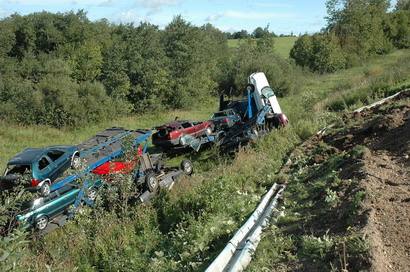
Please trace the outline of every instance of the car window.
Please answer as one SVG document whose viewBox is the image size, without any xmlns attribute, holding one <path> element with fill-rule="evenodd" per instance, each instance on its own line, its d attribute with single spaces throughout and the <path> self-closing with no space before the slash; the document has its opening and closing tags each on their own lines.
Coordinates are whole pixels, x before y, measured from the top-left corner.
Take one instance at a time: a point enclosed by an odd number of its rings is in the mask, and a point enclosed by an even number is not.
<svg viewBox="0 0 410 272">
<path fill-rule="evenodd" d="M 63 151 L 57 150 L 51 150 L 53 151 L 49 151 L 47 154 L 48 157 L 53 161 L 55 161 L 61 157 L 64 153 Z"/>
<path fill-rule="evenodd" d="M 267 98 L 269 98 L 273 96 L 274 96 L 274 94 L 273 90 L 269 87 L 266 87 L 262 89 L 262 95 Z"/>
<path fill-rule="evenodd" d="M 188 122 L 184 122 L 186 123 L 182 123 L 182 127 L 184 128 L 188 128 L 192 126 L 192 124 Z"/>
<path fill-rule="evenodd" d="M 223 117 L 227 115 L 227 113 L 225 112 L 218 112 L 214 114 L 214 118 L 221 117 Z"/>
<path fill-rule="evenodd" d="M 46 157 L 42 157 L 39 162 L 39 170 L 43 170 L 45 168 L 49 165 L 49 162 Z"/>
</svg>

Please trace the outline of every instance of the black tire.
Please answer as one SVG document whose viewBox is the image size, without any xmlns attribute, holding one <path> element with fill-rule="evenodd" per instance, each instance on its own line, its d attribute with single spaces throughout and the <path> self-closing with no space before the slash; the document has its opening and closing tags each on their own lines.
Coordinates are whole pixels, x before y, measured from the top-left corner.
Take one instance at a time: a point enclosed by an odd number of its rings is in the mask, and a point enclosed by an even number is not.
<svg viewBox="0 0 410 272">
<path fill-rule="evenodd" d="M 45 197 L 49 195 L 51 192 L 50 183 L 47 181 L 43 183 L 40 188 L 40 194 Z"/>
<path fill-rule="evenodd" d="M 48 223 L 48 217 L 44 215 L 40 216 L 40 217 L 36 219 L 35 223 L 35 227 L 36 229 L 41 231 L 45 229 L 47 227 Z"/>
<path fill-rule="evenodd" d="M 193 171 L 193 165 L 191 161 L 189 160 L 183 160 L 181 163 L 180 167 L 183 172 L 187 175 L 192 175 Z"/>
<path fill-rule="evenodd" d="M 156 192 L 158 189 L 159 185 L 158 180 L 155 174 L 156 173 L 150 172 L 145 176 L 145 182 L 147 187 L 150 192 Z"/>
</svg>

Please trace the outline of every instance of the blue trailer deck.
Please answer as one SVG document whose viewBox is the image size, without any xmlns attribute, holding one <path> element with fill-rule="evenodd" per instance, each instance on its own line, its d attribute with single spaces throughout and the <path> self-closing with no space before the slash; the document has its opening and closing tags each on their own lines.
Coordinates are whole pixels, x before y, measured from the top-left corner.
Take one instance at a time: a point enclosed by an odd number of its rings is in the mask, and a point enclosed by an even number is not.
<svg viewBox="0 0 410 272">
<path fill-rule="evenodd" d="M 85 168 L 78 173 L 59 178 L 51 186 L 51 191 L 58 190 L 88 174 L 96 168 L 109 161 L 122 155 L 123 153 L 122 147 L 123 141 L 128 137 L 132 137 L 134 146 L 144 143 L 146 143 L 152 132 L 148 130 L 128 130 L 121 128 L 111 128 L 103 131 L 86 141 L 78 145 L 80 152 L 80 158 L 85 162 Z"/>
</svg>

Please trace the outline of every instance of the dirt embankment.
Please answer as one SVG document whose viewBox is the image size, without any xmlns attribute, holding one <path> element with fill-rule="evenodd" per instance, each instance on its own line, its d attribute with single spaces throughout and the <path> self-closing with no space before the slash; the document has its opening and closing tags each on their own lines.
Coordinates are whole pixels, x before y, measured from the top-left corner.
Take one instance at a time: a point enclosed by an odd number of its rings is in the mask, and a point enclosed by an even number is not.
<svg viewBox="0 0 410 272">
<path fill-rule="evenodd" d="M 410 91 L 381 106 L 345 117 L 346 129 L 324 136 L 324 141 L 340 150 L 347 151 L 358 145 L 366 146 L 365 152 L 362 157 L 361 167 L 356 170 L 356 175 L 360 175 L 360 187 L 366 191 L 366 197 L 362 206 L 365 217 L 363 231 L 370 247 L 371 271 L 410 271 L 410 141 Z"/>
</svg>

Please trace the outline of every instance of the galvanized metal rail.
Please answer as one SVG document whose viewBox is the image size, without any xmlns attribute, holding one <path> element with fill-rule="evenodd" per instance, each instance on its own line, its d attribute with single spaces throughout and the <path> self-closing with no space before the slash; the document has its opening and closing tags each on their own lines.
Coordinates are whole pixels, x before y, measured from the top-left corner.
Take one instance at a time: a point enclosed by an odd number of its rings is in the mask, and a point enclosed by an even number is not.
<svg viewBox="0 0 410 272">
<path fill-rule="evenodd" d="M 262 230 L 267 226 L 280 198 L 282 197 L 286 185 L 279 185 L 275 183 L 265 195 L 253 213 L 246 222 L 235 234 L 222 251 L 206 270 L 206 272 L 237 271 L 243 271 L 251 261 L 251 258 L 257 247 L 261 238 Z"/>
</svg>

